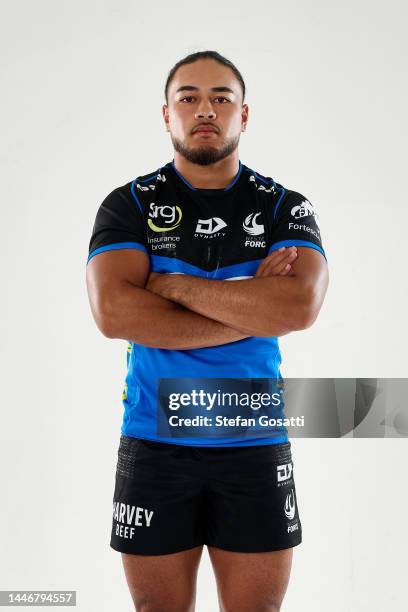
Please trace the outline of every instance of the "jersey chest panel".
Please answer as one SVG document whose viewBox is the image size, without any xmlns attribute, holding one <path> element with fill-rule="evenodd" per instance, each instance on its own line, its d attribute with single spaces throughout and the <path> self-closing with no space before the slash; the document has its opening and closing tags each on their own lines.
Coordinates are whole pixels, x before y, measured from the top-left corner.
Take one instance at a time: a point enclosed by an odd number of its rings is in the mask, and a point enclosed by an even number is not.
<svg viewBox="0 0 408 612">
<path fill-rule="evenodd" d="M 177 187 L 169 181 L 156 181 L 154 188 L 139 190 L 137 195 L 142 207 L 147 238 L 148 252 L 149 256 L 159 256 L 181 260 L 206 272 L 211 272 L 220 268 L 266 257 L 271 238 L 271 224 L 272 212 L 279 194 L 258 191 L 255 185 L 248 180 L 243 182 L 236 190 L 220 197 L 205 197 L 196 192 L 190 193 Z"/>
</svg>

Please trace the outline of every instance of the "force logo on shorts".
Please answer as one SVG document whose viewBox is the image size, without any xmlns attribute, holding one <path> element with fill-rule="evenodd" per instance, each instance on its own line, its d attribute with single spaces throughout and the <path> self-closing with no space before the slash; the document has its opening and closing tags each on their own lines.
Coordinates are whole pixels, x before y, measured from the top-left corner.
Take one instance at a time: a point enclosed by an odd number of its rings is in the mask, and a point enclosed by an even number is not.
<svg viewBox="0 0 408 612">
<path fill-rule="evenodd" d="M 292 488 L 286 497 L 284 507 L 284 511 L 285 515 L 288 520 L 287 532 L 291 533 L 299 529 L 299 524 L 298 522 L 296 505 L 295 490 Z"/>
</svg>

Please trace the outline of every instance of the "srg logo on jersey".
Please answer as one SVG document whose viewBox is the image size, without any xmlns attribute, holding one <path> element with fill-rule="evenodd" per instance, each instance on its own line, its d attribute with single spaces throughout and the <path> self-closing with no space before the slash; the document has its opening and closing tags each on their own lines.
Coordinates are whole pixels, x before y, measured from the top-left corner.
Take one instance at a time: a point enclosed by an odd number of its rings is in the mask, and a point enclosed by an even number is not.
<svg viewBox="0 0 408 612">
<path fill-rule="evenodd" d="M 161 232 L 170 231 L 176 228 L 181 222 L 182 216 L 182 212 L 179 206 L 175 205 L 174 206 L 166 205 L 157 205 L 151 202 L 148 222 L 148 226 L 155 232 Z M 160 225 L 157 225 L 152 219 L 157 219 Z"/>
<path fill-rule="evenodd" d="M 277 479 L 278 483 L 283 483 L 283 482 L 287 481 L 291 478 L 293 470 L 293 465 L 291 461 L 290 463 L 277 466 Z M 278 484 L 278 487 L 282 485 Z"/>
<path fill-rule="evenodd" d="M 257 222 L 257 218 L 261 215 L 261 211 L 257 213 L 252 213 L 248 215 L 245 219 L 243 223 L 243 227 L 246 232 L 251 235 L 256 236 L 260 235 L 264 233 L 264 225 Z"/>
<path fill-rule="evenodd" d="M 227 223 L 222 220 L 221 218 L 217 217 L 206 219 L 199 219 L 195 230 L 196 234 L 201 234 L 207 237 L 215 237 L 214 235 L 219 233 L 221 230 L 227 226 Z M 222 234 L 225 235 L 225 233 Z"/>
<path fill-rule="evenodd" d="M 312 205 L 308 200 L 304 200 L 300 205 L 297 205 L 292 208 L 291 211 L 292 216 L 296 219 L 302 219 L 309 216 L 313 216 L 317 225 L 319 226 L 318 220 L 318 216 L 314 209 Z"/>
<path fill-rule="evenodd" d="M 294 490 L 293 487 L 286 497 L 284 508 L 285 515 L 288 520 L 293 520 L 295 515 L 296 510 L 295 497 Z"/>
</svg>

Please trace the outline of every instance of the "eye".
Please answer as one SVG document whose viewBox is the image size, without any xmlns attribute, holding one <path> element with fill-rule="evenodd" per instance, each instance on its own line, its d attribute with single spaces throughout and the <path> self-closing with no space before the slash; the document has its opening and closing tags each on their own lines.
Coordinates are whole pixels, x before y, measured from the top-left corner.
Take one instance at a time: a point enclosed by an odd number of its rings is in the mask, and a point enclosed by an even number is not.
<svg viewBox="0 0 408 612">
<path fill-rule="evenodd" d="M 217 100 L 223 100 L 222 105 L 225 102 L 230 102 L 230 100 L 225 97 L 221 96 L 220 96 L 215 99 Z"/>
<path fill-rule="evenodd" d="M 185 100 L 187 100 L 191 101 L 193 98 L 193 96 L 185 96 L 185 97 L 180 99 L 179 101 L 182 102 Z"/>
</svg>

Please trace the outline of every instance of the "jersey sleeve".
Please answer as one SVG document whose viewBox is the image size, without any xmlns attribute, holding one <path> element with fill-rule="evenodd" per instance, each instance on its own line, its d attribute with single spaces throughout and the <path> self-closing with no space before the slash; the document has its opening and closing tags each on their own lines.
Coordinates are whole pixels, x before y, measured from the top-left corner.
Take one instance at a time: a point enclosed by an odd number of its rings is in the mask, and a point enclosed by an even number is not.
<svg viewBox="0 0 408 612">
<path fill-rule="evenodd" d="M 302 246 L 312 248 L 320 252 L 326 258 L 322 243 L 318 216 L 312 204 L 301 194 L 294 191 L 288 190 L 283 193 L 283 195 L 276 205 L 273 214 L 272 227 L 268 254 L 282 247 L 289 246 Z"/>
<path fill-rule="evenodd" d="M 107 196 L 98 209 L 90 240 L 87 263 L 96 255 L 105 251 L 134 248 L 147 252 L 147 240 L 142 211 L 139 201 L 132 194 L 131 187 L 126 186 L 115 189 Z"/>
</svg>

